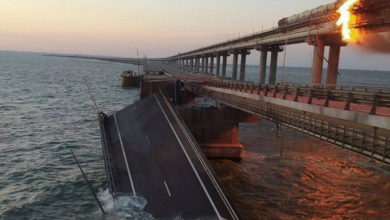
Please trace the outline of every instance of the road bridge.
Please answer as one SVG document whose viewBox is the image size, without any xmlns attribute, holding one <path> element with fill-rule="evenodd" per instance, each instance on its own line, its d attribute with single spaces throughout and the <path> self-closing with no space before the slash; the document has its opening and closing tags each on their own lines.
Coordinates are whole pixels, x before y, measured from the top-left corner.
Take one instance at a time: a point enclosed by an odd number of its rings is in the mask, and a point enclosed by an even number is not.
<svg viewBox="0 0 390 220">
<path fill-rule="evenodd" d="M 108 116 L 102 113 L 100 119 L 104 157 L 110 187 L 114 197 L 126 195 L 143 197 L 147 202 L 145 210 L 157 218 L 173 218 L 180 217 L 193 219 L 197 218 L 214 219 L 238 219 L 238 215 L 219 183 L 196 142 L 186 126 L 176 114 L 172 107 L 163 94 L 159 92 Z"/>
<path fill-rule="evenodd" d="M 205 76 L 179 69 L 170 65 L 160 64 L 163 71 L 185 84 L 186 90 L 199 95 L 209 97 L 224 105 L 273 121 L 278 124 L 297 130 L 345 148 L 385 162 L 390 163 L 390 87 L 378 87 L 343 85 L 305 85 L 293 84 L 271 85 L 218 79 L 217 77 Z"/>
</svg>

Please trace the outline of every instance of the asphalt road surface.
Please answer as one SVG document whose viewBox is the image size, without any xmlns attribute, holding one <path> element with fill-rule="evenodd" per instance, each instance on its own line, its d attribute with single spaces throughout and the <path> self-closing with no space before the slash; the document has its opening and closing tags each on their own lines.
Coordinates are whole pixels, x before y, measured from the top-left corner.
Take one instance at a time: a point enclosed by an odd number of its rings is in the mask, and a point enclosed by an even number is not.
<svg viewBox="0 0 390 220">
<path fill-rule="evenodd" d="M 185 218 L 230 219 L 239 219 L 238 214 L 221 188 L 198 145 L 183 123 L 177 116 L 171 106 L 163 95 L 158 93 L 125 108 L 106 118 L 104 122 L 107 151 L 110 165 L 109 170 L 113 178 L 114 193 L 125 193 L 141 195 L 148 201 L 145 210 L 158 218 L 168 218 L 178 216 Z"/>
</svg>

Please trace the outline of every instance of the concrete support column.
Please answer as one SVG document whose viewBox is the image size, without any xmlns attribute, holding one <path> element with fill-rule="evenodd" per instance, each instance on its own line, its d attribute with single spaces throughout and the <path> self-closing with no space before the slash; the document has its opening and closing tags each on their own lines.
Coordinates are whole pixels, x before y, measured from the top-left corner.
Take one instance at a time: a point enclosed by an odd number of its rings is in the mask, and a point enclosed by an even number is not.
<svg viewBox="0 0 390 220">
<path fill-rule="evenodd" d="M 270 69 L 269 84 L 271 85 L 275 85 L 276 81 L 277 66 L 278 54 L 280 52 L 280 48 L 278 46 L 277 48 L 273 48 L 271 51 L 271 56 Z"/>
<path fill-rule="evenodd" d="M 329 84 L 335 84 L 337 83 L 337 79 L 339 66 L 340 52 L 340 48 L 342 48 L 338 45 L 336 46 L 330 46 L 329 53 L 328 65 L 327 72 L 327 76 L 326 83 Z"/>
<path fill-rule="evenodd" d="M 267 49 L 263 49 L 259 52 L 261 53 L 260 56 L 260 70 L 259 75 L 260 73 L 259 83 L 261 84 L 265 84 L 267 64 L 267 56 L 268 52 Z"/>
<path fill-rule="evenodd" d="M 247 51 L 242 51 L 241 54 L 240 72 L 240 81 L 245 81 L 245 77 L 246 61 L 246 55 L 247 55 L 251 54 Z"/>
<path fill-rule="evenodd" d="M 216 56 L 216 76 L 219 77 L 220 73 L 220 56 L 218 53 Z"/>
<path fill-rule="evenodd" d="M 199 57 L 196 57 L 195 60 L 196 65 L 195 63 L 196 66 L 195 69 L 198 74 L 199 72 L 199 68 L 200 62 Z"/>
<path fill-rule="evenodd" d="M 238 62 L 238 53 L 239 52 L 235 51 L 233 53 L 233 58 L 232 73 L 232 80 L 237 80 L 237 72 L 238 64 L 237 66 Z"/>
<path fill-rule="evenodd" d="M 227 62 L 227 56 L 228 56 L 227 54 L 223 54 L 222 57 L 223 57 L 222 64 L 222 78 L 226 78 L 226 74 Z"/>
<path fill-rule="evenodd" d="M 325 48 L 323 44 L 321 43 L 316 43 L 318 44 L 314 46 L 313 58 L 312 69 L 312 77 L 311 81 L 312 83 L 321 84 L 322 74 L 323 70 L 323 66 L 324 48 Z"/>
<path fill-rule="evenodd" d="M 210 56 L 210 75 L 215 75 L 213 74 L 214 70 L 214 56 Z"/>
<path fill-rule="evenodd" d="M 207 55 L 205 58 L 205 70 L 204 72 L 207 76 L 209 72 L 209 58 Z"/>
<path fill-rule="evenodd" d="M 193 64 L 194 59 L 192 56 L 190 59 L 190 70 L 192 71 L 194 68 L 194 62 Z"/>
<path fill-rule="evenodd" d="M 205 57 L 200 58 L 202 59 L 202 63 L 201 74 L 204 74 L 205 70 Z"/>
</svg>

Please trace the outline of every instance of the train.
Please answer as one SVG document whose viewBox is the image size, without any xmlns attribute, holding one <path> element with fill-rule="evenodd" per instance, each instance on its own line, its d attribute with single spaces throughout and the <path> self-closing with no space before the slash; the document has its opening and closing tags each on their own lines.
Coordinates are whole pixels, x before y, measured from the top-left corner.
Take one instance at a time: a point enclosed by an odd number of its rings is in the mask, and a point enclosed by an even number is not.
<svg viewBox="0 0 390 220">
<path fill-rule="evenodd" d="M 292 25 L 301 23 L 320 17 L 325 16 L 329 14 L 335 13 L 339 7 L 343 4 L 345 0 L 336 0 L 338 1 L 332 3 L 320 6 L 314 9 L 305 11 L 305 12 L 288 17 L 280 19 L 278 22 L 279 27 L 289 26 Z"/>
</svg>

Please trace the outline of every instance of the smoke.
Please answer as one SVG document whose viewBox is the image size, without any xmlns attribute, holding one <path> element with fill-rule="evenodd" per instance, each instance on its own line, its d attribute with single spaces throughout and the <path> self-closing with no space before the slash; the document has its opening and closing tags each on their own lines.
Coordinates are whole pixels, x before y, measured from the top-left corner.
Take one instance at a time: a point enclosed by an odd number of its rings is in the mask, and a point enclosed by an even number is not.
<svg viewBox="0 0 390 220">
<path fill-rule="evenodd" d="M 388 32 L 377 33 L 373 32 L 362 32 L 359 34 L 359 38 L 357 44 L 359 46 L 368 51 L 381 53 L 390 54 L 390 31 L 386 31 Z"/>
</svg>

